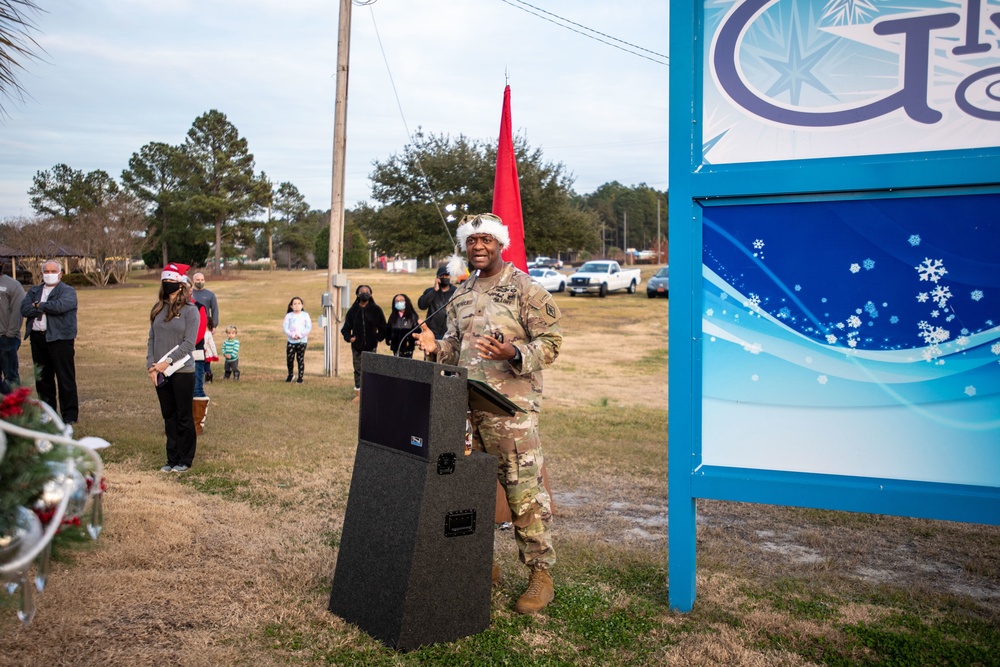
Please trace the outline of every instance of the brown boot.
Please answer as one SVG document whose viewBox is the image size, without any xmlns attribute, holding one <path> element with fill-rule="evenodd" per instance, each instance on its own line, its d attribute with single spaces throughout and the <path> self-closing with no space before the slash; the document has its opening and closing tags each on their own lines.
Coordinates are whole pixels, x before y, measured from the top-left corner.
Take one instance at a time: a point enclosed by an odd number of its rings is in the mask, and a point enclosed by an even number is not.
<svg viewBox="0 0 1000 667">
<path fill-rule="evenodd" d="M 517 601 L 513 607 L 516 612 L 522 614 L 532 614 L 542 610 L 554 599 L 554 585 L 547 568 L 536 567 L 532 569 L 526 591 Z"/>
<path fill-rule="evenodd" d="M 492 567 L 492 585 L 496 585 L 500 583 L 502 579 L 502 573 L 500 568 L 496 562 L 493 562 Z"/>
<path fill-rule="evenodd" d="M 210 400 L 208 397 L 197 397 L 193 399 L 192 412 L 196 435 L 202 435 L 207 414 L 207 411 Z"/>
</svg>

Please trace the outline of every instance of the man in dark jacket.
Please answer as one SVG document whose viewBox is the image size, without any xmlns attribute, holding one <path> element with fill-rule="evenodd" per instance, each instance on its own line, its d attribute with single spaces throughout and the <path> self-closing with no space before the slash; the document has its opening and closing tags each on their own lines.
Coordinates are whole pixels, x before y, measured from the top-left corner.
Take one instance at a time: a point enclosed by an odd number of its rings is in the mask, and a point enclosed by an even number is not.
<svg viewBox="0 0 1000 667">
<path fill-rule="evenodd" d="M 447 314 L 443 307 L 454 294 L 457 288 L 451 282 L 451 278 L 447 265 L 443 265 L 438 268 L 434 285 L 426 289 L 418 299 L 417 307 L 427 311 L 427 317 L 426 322 L 429 329 L 433 331 L 437 340 L 444 339 L 447 327 Z M 436 355 L 428 353 L 424 356 L 431 361 L 435 361 Z M 432 318 L 431 313 L 435 313 Z"/>
<path fill-rule="evenodd" d="M 75 372 L 75 339 L 77 335 L 77 318 L 78 302 L 75 290 L 61 281 L 63 273 L 60 263 L 49 259 L 42 266 L 43 284 L 30 287 L 21 304 L 21 315 L 26 318 L 25 338 L 30 340 L 32 358 L 35 369 L 36 389 L 39 398 L 54 409 L 58 408 L 65 424 L 74 424 L 78 418 L 78 399 Z"/>
<path fill-rule="evenodd" d="M 386 321 L 383 311 L 373 300 L 371 287 L 367 285 L 359 285 L 356 289 L 357 299 L 348 311 L 341 332 L 345 341 L 351 343 L 354 373 L 355 393 L 354 402 L 359 402 L 360 398 L 361 372 L 361 356 L 363 352 L 375 352 L 378 344 L 385 337 Z"/>
<path fill-rule="evenodd" d="M 20 308 L 25 295 L 25 291 L 20 283 L 3 272 L 5 264 L 0 261 L 0 392 L 7 394 L 20 384 L 18 352 L 21 340 L 21 319 Z"/>
</svg>

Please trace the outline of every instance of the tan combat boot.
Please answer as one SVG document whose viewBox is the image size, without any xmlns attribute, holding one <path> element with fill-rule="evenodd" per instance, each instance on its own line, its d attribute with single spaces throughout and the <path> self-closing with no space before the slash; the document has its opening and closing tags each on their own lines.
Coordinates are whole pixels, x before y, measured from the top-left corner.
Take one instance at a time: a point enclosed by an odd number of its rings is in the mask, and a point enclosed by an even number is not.
<svg viewBox="0 0 1000 667">
<path fill-rule="evenodd" d="M 554 599 L 554 585 L 547 568 L 536 568 L 532 569 L 526 591 L 517 601 L 513 607 L 516 612 L 522 614 L 532 614 L 542 610 Z"/>
<path fill-rule="evenodd" d="M 502 579 L 502 573 L 500 568 L 496 562 L 493 562 L 492 567 L 492 585 L 496 585 L 500 583 Z"/>
</svg>

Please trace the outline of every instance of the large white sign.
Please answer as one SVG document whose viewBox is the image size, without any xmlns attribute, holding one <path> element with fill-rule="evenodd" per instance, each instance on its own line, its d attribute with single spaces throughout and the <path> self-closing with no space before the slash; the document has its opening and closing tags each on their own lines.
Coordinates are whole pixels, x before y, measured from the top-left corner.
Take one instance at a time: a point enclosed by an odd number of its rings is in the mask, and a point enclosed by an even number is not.
<svg viewBox="0 0 1000 667">
<path fill-rule="evenodd" d="M 714 164 L 903 153 L 1000 146 L 1000 0 L 752 0 L 708 2 L 704 5 L 706 43 L 702 113 L 704 162 Z"/>
</svg>

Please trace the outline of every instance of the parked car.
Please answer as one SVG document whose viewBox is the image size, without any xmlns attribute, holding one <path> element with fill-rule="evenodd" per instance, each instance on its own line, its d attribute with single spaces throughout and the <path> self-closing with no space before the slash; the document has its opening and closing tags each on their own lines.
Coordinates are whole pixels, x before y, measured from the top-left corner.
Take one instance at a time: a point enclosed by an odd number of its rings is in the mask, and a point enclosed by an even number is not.
<svg viewBox="0 0 1000 667">
<path fill-rule="evenodd" d="M 655 298 L 659 296 L 665 297 L 669 297 L 669 289 L 668 266 L 663 266 L 651 277 L 647 283 L 646 290 L 648 298 Z"/>
<path fill-rule="evenodd" d="M 641 274 L 640 269 L 622 269 L 617 261 L 612 260 L 588 261 L 570 276 L 570 295 L 574 297 L 578 294 L 595 293 L 604 298 L 609 291 L 626 290 L 630 294 L 635 293 L 638 285 L 641 281 Z"/>
<path fill-rule="evenodd" d="M 530 268 L 546 268 L 559 269 L 563 267 L 563 263 L 561 260 L 545 256 L 537 256 L 529 265 Z"/>
<path fill-rule="evenodd" d="M 528 273 L 534 281 L 538 283 L 548 291 L 552 293 L 565 291 L 566 285 L 566 276 L 552 269 L 544 268 L 531 268 Z"/>
</svg>

